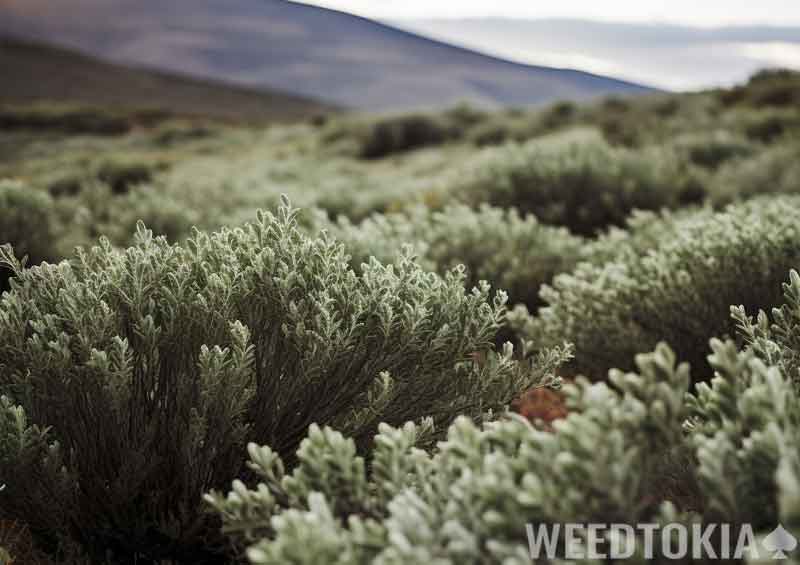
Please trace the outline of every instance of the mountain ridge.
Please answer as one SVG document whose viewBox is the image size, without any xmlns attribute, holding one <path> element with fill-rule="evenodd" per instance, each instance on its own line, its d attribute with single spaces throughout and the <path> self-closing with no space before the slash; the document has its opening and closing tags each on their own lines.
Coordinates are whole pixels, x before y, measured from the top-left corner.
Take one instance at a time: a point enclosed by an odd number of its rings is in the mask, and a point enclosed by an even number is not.
<svg viewBox="0 0 800 565">
<path fill-rule="evenodd" d="M 10 37 L 1 37 L 0 42 L 0 68 L 7 82 L 0 91 L 0 104 L 24 104 L 47 102 L 125 110 L 158 110 L 181 116 L 198 116 L 237 121 L 267 122 L 298 119 L 337 110 L 334 107 L 290 94 L 266 90 L 258 90 L 141 67 L 123 65 L 106 61 L 71 49 Z"/>
<path fill-rule="evenodd" d="M 396 110 L 447 105 L 464 99 L 489 106 L 531 105 L 563 98 L 582 99 L 611 94 L 631 94 L 651 91 L 645 86 L 575 69 L 523 64 L 436 40 L 389 24 L 330 9 L 284 0 L 233 0 L 223 3 L 212 0 L 174 0 L 165 6 L 151 0 L 99 2 L 95 0 L 72 0 L 54 4 L 41 0 L 0 0 L 0 32 L 30 39 L 44 39 L 117 62 L 140 65 L 253 87 L 265 87 L 325 101 L 336 105 L 369 110 Z"/>
</svg>

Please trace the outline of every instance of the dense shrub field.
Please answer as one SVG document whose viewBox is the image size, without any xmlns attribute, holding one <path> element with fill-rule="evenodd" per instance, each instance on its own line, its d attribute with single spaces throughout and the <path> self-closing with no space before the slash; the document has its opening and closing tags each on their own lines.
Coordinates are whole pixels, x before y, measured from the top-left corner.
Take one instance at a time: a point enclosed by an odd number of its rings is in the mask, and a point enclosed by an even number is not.
<svg viewBox="0 0 800 565">
<path fill-rule="evenodd" d="M 733 343 L 714 340 L 710 358 L 717 375 L 711 383 L 689 393 L 689 370 L 664 343 L 651 353 L 638 355 L 636 373 L 611 372 L 607 383 L 576 382 L 565 390 L 571 413 L 551 431 L 540 430 L 521 419 L 511 417 L 479 426 L 464 418 L 457 419 L 432 454 L 417 447 L 423 430 L 411 423 L 397 429 L 384 424 L 376 437 L 370 471 L 356 454 L 352 440 L 330 428 L 312 427 L 298 452 L 300 461 L 291 473 L 286 473 L 279 457 L 268 447 L 249 445 L 250 465 L 260 478 L 257 489 L 237 481 L 228 496 L 213 492 L 206 500 L 222 517 L 225 530 L 243 546 L 251 563 L 530 563 L 525 523 L 689 523 L 722 519 L 769 529 L 780 520 L 796 531 L 799 470 L 797 440 L 797 393 L 795 384 L 778 369 L 765 365 L 752 353 L 738 351 Z M 634 562 L 647 563 L 643 540 L 631 537 Z"/>
<path fill-rule="evenodd" d="M 687 165 L 669 151 L 661 148 L 638 151 L 613 147 L 597 136 L 566 135 L 541 141 L 535 140 L 521 146 L 511 144 L 495 150 L 463 187 L 456 187 L 454 191 L 467 194 L 467 199 L 532 213 L 545 223 L 565 226 L 577 234 L 592 235 L 606 227 L 621 224 L 633 209 L 652 210 L 696 202 L 702 198 L 702 189 L 692 177 Z"/>
<path fill-rule="evenodd" d="M 709 380 L 713 374 L 706 363 L 708 340 L 714 336 L 732 336 L 734 327 L 729 311 L 731 304 L 746 306 L 747 310 L 770 309 L 779 303 L 781 282 L 800 260 L 800 226 L 797 222 L 800 200 L 793 198 L 757 200 L 733 206 L 721 212 L 701 211 L 683 218 L 665 217 L 655 221 L 667 224 L 648 228 L 660 232 L 655 244 L 644 252 L 636 250 L 636 242 L 627 250 L 628 242 L 616 240 L 617 256 L 603 263 L 583 263 L 571 272 L 558 275 L 550 286 L 543 288 L 541 294 L 547 305 L 539 310 L 537 318 L 527 317 L 522 322 L 523 332 L 537 344 L 569 342 L 575 345 L 577 353 L 569 367 L 571 372 L 602 381 L 611 368 L 632 369 L 635 353 L 653 348 L 660 341 L 666 340 L 684 360 L 690 362 L 695 379 Z"/>
<path fill-rule="evenodd" d="M 729 523 L 735 536 L 751 527 L 758 545 L 779 525 L 800 538 L 800 78 L 775 69 L 728 90 L 490 111 L 465 105 L 438 112 L 377 116 L 320 116 L 307 123 L 250 128 L 202 120 L 155 119 L 53 107 L 1 109 L 0 150 L 0 563 L 57 565 L 320 564 L 531 564 L 530 530 L 543 526 L 598 523 L 708 525 Z M 669 561 L 675 538 L 664 538 L 650 559 L 647 539 L 638 531 L 624 536 L 634 562 Z M 570 562 L 563 530 L 554 540 L 558 563 Z M 714 534 L 707 542 L 718 549 L 725 540 Z"/>
<path fill-rule="evenodd" d="M 321 224 L 340 241 L 344 243 L 354 269 L 368 262 L 373 257 L 389 265 L 403 258 L 403 248 L 408 245 L 425 268 L 442 274 L 462 264 L 466 270 L 466 287 L 471 288 L 479 285 L 480 281 L 490 281 L 508 293 L 511 301 L 534 307 L 540 304 L 538 293 L 540 285 L 549 282 L 556 274 L 572 270 L 581 259 L 584 239 L 571 233 L 565 228 L 542 224 L 532 215 L 521 216 L 516 209 L 495 208 L 485 204 L 476 210 L 458 203 L 435 212 L 424 206 L 411 209 L 404 213 L 376 214 L 355 225 L 346 217 L 333 224 L 323 216 Z"/>
<path fill-rule="evenodd" d="M 249 440 L 263 441 L 290 460 L 310 423 L 337 425 L 366 443 L 380 422 L 399 424 L 424 417 L 440 427 L 462 413 L 478 418 L 509 403 L 518 391 L 541 383 L 558 350 L 541 355 L 536 365 L 512 358 L 510 351 L 494 353 L 490 345 L 504 317 L 504 294 L 489 301 L 487 284 L 465 294 L 461 270 L 451 270 L 443 277 L 423 271 L 408 257 L 388 268 L 373 260 L 358 275 L 349 268 L 341 245 L 326 236 L 311 239 L 298 229 L 290 206 L 281 206 L 277 218 L 265 213 L 254 223 L 212 235 L 196 234 L 186 247 L 173 246 L 140 227 L 135 246 L 116 252 L 107 242 L 79 254 L 73 262 L 21 271 L 11 256 L 4 259 L 20 275 L 2 304 L 2 390 L 20 405 L 5 404 L 39 425 L 32 439 L 28 429 L 5 429 L 5 442 L 33 439 L 53 465 L 43 477 L 36 470 L 37 460 L 4 459 L 0 464 L 4 478 L 17 473 L 36 478 L 29 484 L 19 478 L 7 484 L 2 511 L 36 528 L 58 533 L 77 528 L 76 536 L 127 553 L 157 541 L 163 551 L 192 552 L 181 546 L 197 540 L 200 519 L 194 494 L 220 484 L 240 467 L 239 452 Z M 75 491 L 75 483 L 95 494 L 89 499 Z M 50 491 L 62 494 L 56 502 L 46 499 Z M 57 440 L 64 454 L 49 449 Z"/>
</svg>

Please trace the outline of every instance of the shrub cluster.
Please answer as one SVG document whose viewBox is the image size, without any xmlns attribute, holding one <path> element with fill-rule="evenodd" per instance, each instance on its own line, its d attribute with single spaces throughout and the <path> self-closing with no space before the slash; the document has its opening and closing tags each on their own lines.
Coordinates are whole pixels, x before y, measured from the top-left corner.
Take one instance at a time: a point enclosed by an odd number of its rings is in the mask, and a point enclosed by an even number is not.
<svg viewBox="0 0 800 565">
<path fill-rule="evenodd" d="M 364 159 L 378 159 L 420 148 L 465 140 L 479 146 L 496 145 L 508 141 L 521 142 L 574 125 L 578 122 L 580 112 L 577 106 L 570 102 L 559 102 L 540 110 L 528 112 L 497 112 L 493 114 L 466 104 L 461 104 L 438 113 L 411 113 L 385 116 L 371 119 L 349 120 L 334 123 L 327 130 L 325 137 L 328 141 L 348 140 L 354 144 L 356 155 Z"/>
<path fill-rule="evenodd" d="M 417 114 L 412 114 L 394 117 L 390 117 L 375 121 L 365 131 L 360 141 L 359 156 L 366 159 L 372 159 L 385 157 L 394 153 L 398 153 L 431 145 L 437 145 L 442 143 L 452 136 L 447 124 L 433 116 Z"/>
<path fill-rule="evenodd" d="M 310 423 L 337 426 L 365 446 L 381 421 L 396 425 L 424 417 L 441 430 L 459 413 L 479 419 L 506 406 L 520 391 L 544 381 L 567 352 L 560 350 L 526 360 L 514 360 L 511 345 L 496 354 L 492 344 L 504 315 L 504 295 L 490 299 L 486 283 L 466 294 L 460 269 L 441 276 L 423 270 L 408 257 L 385 267 L 373 259 L 356 274 L 348 265 L 343 246 L 328 236 L 309 237 L 296 225 L 295 212 L 285 203 L 275 215 L 262 213 L 254 223 L 208 235 L 198 231 L 185 246 L 171 245 L 140 226 L 135 246 L 117 251 L 105 240 L 91 250 L 80 250 L 71 262 L 23 269 L 7 247 L 0 258 L 16 272 L 11 291 L 0 300 L 0 448 L 0 519 L 22 520 L 49 547 L 82 547 L 92 559 L 170 559 L 197 564 L 216 549 L 201 542 L 208 534 L 209 520 L 199 509 L 199 494 L 217 487 L 241 471 L 243 448 L 249 441 L 266 443 L 289 464 Z"/>
<path fill-rule="evenodd" d="M 759 111 L 751 111 L 742 117 L 742 127 L 746 136 L 752 140 L 768 144 L 773 143 L 790 134 L 800 132 L 800 112 L 795 109 L 766 109 Z"/>
<path fill-rule="evenodd" d="M 522 213 L 534 212 L 541 222 L 576 226 L 583 236 L 623 222 L 631 208 L 659 209 L 702 200 L 707 193 L 783 190 L 797 159 L 768 158 L 766 154 L 794 143 L 791 132 L 797 129 L 797 111 L 792 105 L 755 108 L 746 103 L 726 106 L 715 93 L 613 99 L 577 106 L 565 102 L 542 108 L 489 112 L 463 105 L 437 113 L 368 117 L 339 117 L 318 128 L 304 123 L 261 130 L 217 126 L 205 130 L 202 121 L 160 123 L 164 116 L 134 113 L 127 116 L 137 124 L 160 124 L 156 130 L 137 129 L 136 134 L 117 138 L 48 136 L 44 141 L 31 132 L 6 132 L 0 144 L 13 150 L 9 159 L 0 164 L 0 175 L 22 178 L 34 188 L 46 188 L 57 201 L 65 250 L 105 233 L 117 244 L 128 244 L 133 224 L 140 218 L 177 241 L 186 237 L 192 224 L 208 230 L 252 219 L 256 209 L 275 205 L 283 192 L 305 207 L 321 206 L 331 214 L 359 220 L 374 212 L 396 211 L 421 202 L 438 209 L 454 200 L 518 207 Z M 406 139 L 435 140 L 435 150 L 406 153 L 395 159 L 357 159 L 362 140 L 386 138 L 407 148 Z M 620 121 L 620 128 L 634 132 L 635 143 L 610 142 L 601 135 L 605 119 Z M 775 181 L 757 176 L 762 166 L 744 164 L 763 156 Z M 477 150 L 472 144 L 485 134 L 489 143 L 509 143 L 504 147 Z M 110 198 L 101 203 L 97 183 L 111 185 Z M 574 128 L 592 128 L 593 138 L 569 133 Z M 154 192 L 166 201 L 163 214 Z M 738 198 L 737 194 L 728 194 L 721 200 Z M 418 136 L 414 131 L 435 132 Z"/>
<path fill-rule="evenodd" d="M 159 185 L 143 185 L 127 193 L 116 193 L 109 185 L 90 181 L 84 185 L 79 197 L 71 202 L 60 202 L 59 214 L 62 223 L 68 224 L 65 230 L 73 239 L 70 246 L 60 245 L 67 252 L 77 245 L 86 245 L 102 235 L 115 245 L 126 246 L 132 242 L 132 234 L 136 233 L 137 223 L 142 220 L 154 234 L 164 236 L 171 242 L 180 242 L 191 236 L 193 226 L 199 225 L 202 216 L 196 208 L 188 207 L 172 195 L 163 193 Z"/>
<path fill-rule="evenodd" d="M 72 134 L 119 135 L 126 133 L 130 130 L 131 126 L 127 117 L 106 111 L 86 108 L 77 108 L 53 106 L 24 107 L 26 108 L 4 107 L 0 108 L 0 129 L 13 130 L 52 130 Z"/>
<path fill-rule="evenodd" d="M 727 105 L 742 105 L 760 108 L 767 106 L 782 107 L 800 107 L 800 73 L 787 69 L 765 69 L 753 75 L 747 84 L 727 90 L 720 91 L 719 95 L 721 100 Z"/>
<path fill-rule="evenodd" d="M 29 528 L 25 525 L 15 521 L 5 520 L 0 522 L 0 562 L 10 565 L 17 563 L 25 565 L 54 565 L 54 561 L 44 552 L 36 547 Z M 69 565 L 79 565 L 79 561 L 75 561 Z"/>
<path fill-rule="evenodd" d="M 631 520 L 649 516 L 658 510 L 640 503 L 649 491 L 646 471 L 660 469 L 663 453 L 682 441 L 683 399 L 690 379 L 686 367 L 676 368 L 672 354 L 664 347 L 654 355 L 639 358 L 642 375 L 615 374 L 614 387 L 582 381 L 567 387 L 571 415 L 555 424 L 555 434 L 535 429 L 521 419 L 505 419 L 479 428 L 464 418 L 455 422 L 432 455 L 420 450 L 417 443 L 426 430 L 409 423 L 399 429 L 384 425 L 375 438 L 369 474 L 352 441 L 332 430 L 313 427 L 298 451 L 299 466 L 286 474 L 277 454 L 269 447 L 250 446 L 251 466 L 263 482 L 251 490 L 238 480 L 227 498 L 215 492 L 206 499 L 222 516 L 224 530 L 246 547 L 250 562 L 262 564 L 327 562 L 344 564 L 387 563 L 530 563 L 525 542 L 526 523 Z M 612 431 L 617 440 L 605 444 Z"/>
<path fill-rule="evenodd" d="M 712 201 L 716 204 L 724 204 L 740 199 L 745 199 L 768 193 L 784 193 L 795 194 L 800 193 L 800 142 L 788 143 L 773 146 L 749 158 L 729 162 L 721 167 L 710 183 L 709 193 Z"/>
<path fill-rule="evenodd" d="M 702 196 L 690 171 L 675 153 L 660 149 L 636 151 L 612 147 L 597 137 L 575 134 L 553 139 L 535 140 L 523 145 L 511 145 L 498 148 L 476 167 L 473 176 L 452 191 L 455 197 L 477 202 L 487 202 L 498 207 L 514 207 L 524 213 L 532 213 L 542 222 L 565 226 L 577 234 L 590 235 L 610 225 L 621 225 L 632 209 L 657 209 L 685 204 Z"/>
<path fill-rule="evenodd" d="M 29 264 L 35 264 L 47 259 L 54 259 L 55 234 L 53 223 L 53 201 L 48 195 L 19 182 L 0 180 L 0 244 L 9 243 L 13 245 L 20 256 L 27 256 Z M 8 282 L 11 272 L 0 264 L 0 292 L 8 288 Z"/>
<path fill-rule="evenodd" d="M 125 137 L 41 135 L 16 129 L 0 136 L 10 154 L 0 162 L 0 173 L 25 182 L 0 181 L 0 245 L 0 263 L 5 291 L 0 298 L 0 561 L 40 565 L 171 563 L 218 565 L 241 557 L 255 563 L 530 564 L 526 527 L 570 522 L 751 523 L 764 534 L 780 523 L 800 538 L 800 286 L 799 201 L 797 75 L 770 70 L 732 91 L 620 99 L 490 113 L 464 105 L 437 113 L 320 120 L 259 130 L 172 122 Z M 35 127 L 73 132 L 64 110 L 44 108 Z M 254 211 L 277 205 L 286 190 L 320 215 L 302 219 L 285 201 L 274 215 Z M 136 113 L 125 118 L 136 126 L 157 126 L 166 116 Z M 72 247 L 103 235 L 100 244 L 50 265 Z M 644 564 L 641 539 L 635 536 L 633 561 Z M 499 344 L 514 329 L 522 347 Z M 507 297 L 522 307 L 507 316 Z M 219 492 L 236 476 L 231 494 Z"/>
<path fill-rule="evenodd" d="M 796 388 L 800 392 L 800 337 L 797 333 L 797 329 L 800 325 L 800 275 L 793 269 L 790 274 L 790 281 L 783 284 L 784 302 L 780 306 L 772 309 L 770 314 L 761 309 L 755 318 L 749 316 L 744 306 L 731 306 L 732 317 L 737 321 L 739 332 L 744 338 L 749 348 L 767 364 L 778 366 L 785 375 L 793 380 Z"/>
<path fill-rule="evenodd" d="M 800 200 L 788 197 L 780 199 L 758 199 L 715 213 L 707 210 L 675 217 L 668 215 L 661 220 L 663 225 L 640 231 L 643 242 L 616 236 L 610 244 L 619 250 L 618 255 L 605 263 L 582 263 L 571 273 L 556 276 L 552 285 L 543 287 L 542 297 L 547 303 L 534 319 L 518 309 L 515 323 L 528 338 L 541 345 L 566 341 L 575 344 L 576 355 L 568 370 L 600 381 L 611 367 L 631 368 L 631 360 L 637 352 L 648 350 L 660 341 L 667 341 L 693 368 L 696 379 L 705 380 L 711 377 L 703 345 L 709 338 L 732 333 L 733 327 L 729 314 L 729 304 L 742 304 L 750 311 L 774 306 L 779 300 L 779 284 L 790 269 L 800 265 L 800 247 L 796 214 L 800 213 Z"/>
<path fill-rule="evenodd" d="M 466 133 L 465 137 L 478 147 L 501 144 L 509 141 L 524 142 L 537 137 L 578 125 L 581 117 L 580 108 L 571 102 L 563 101 L 551 105 L 540 110 L 527 112 L 511 110 L 504 112 L 498 112 L 477 124 Z"/>
<path fill-rule="evenodd" d="M 466 287 L 472 288 L 484 280 L 507 292 L 512 303 L 522 303 L 534 308 L 539 305 L 538 288 L 559 273 L 569 271 L 579 262 L 584 240 L 563 228 L 544 225 L 531 215 L 521 216 L 515 209 L 505 210 L 484 205 L 475 210 L 463 205 L 450 205 L 437 212 L 421 206 L 400 214 L 376 214 L 356 225 L 344 217 L 335 223 L 321 222 L 346 246 L 353 268 L 369 263 L 371 256 L 386 264 L 402 259 L 402 247 L 409 244 L 423 267 L 444 274 L 461 264 L 466 267 Z"/>
<path fill-rule="evenodd" d="M 124 194 L 130 191 L 133 186 L 147 182 L 152 179 L 153 167 L 145 163 L 139 162 L 109 161 L 100 165 L 97 174 L 97 179 L 108 185 L 111 189 L 113 194 Z"/>
<path fill-rule="evenodd" d="M 606 141 L 614 146 L 633 147 L 641 145 L 645 136 L 642 126 L 638 121 L 642 119 L 641 113 L 637 112 L 637 106 L 634 101 L 613 96 L 605 99 L 597 106 L 592 114 L 593 121 L 601 131 Z"/>
<path fill-rule="evenodd" d="M 675 141 L 676 148 L 692 164 L 708 169 L 714 170 L 726 162 L 751 156 L 756 152 L 756 148 L 745 139 L 725 130 L 721 130 L 712 133 L 690 134 L 678 137 Z"/>
<path fill-rule="evenodd" d="M 336 122 L 327 127 L 324 137 L 327 142 L 346 142 L 356 157 L 367 160 L 380 159 L 393 155 L 429 146 L 435 146 L 461 138 L 467 129 L 483 119 L 483 113 L 465 106 L 460 106 L 442 114 L 424 113 L 414 113 L 389 115 L 371 119 L 351 119 Z"/>
<path fill-rule="evenodd" d="M 549 432 L 517 419 L 505 419 L 479 427 L 466 420 L 457 420 L 432 455 L 416 447 L 425 430 L 410 423 L 401 428 L 382 426 L 374 441 L 371 467 L 357 454 L 353 441 L 328 428 L 313 427 L 298 451 L 298 467 L 286 473 L 279 457 L 271 448 L 249 445 L 250 465 L 261 481 L 255 487 L 236 480 L 228 496 L 215 492 L 205 498 L 223 519 L 223 530 L 242 548 L 251 563 L 260 565 L 328 563 L 343 565 L 421 563 L 477 563 L 530 564 L 529 528 L 571 523 L 681 523 L 691 528 L 691 523 L 749 524 L 767 534 L 779 521 L 796 532 L 800 510 L 800 402 L 790 380 L 776 367 L 766 365 L 749 353 L 738 352 L 733 343 L 714 340 L 710 358 L 716 377 L 691 395 L 688 365 L 677 365 L 674 353 L 661 343 L 652 354 L 636 356 L 637 372 L 612 371 L 608 383 L 591 384 L 583 378 L 565 388 L 570 413 Z M 622 534 L 634 563 L 647 563 L 642 533 Z M 667 562 L 661 535 L 656 533 L 654 547 L 658 561 Z M 563 528 L 555 547 L 564 556 Z M 719 552 L 719 537 L 710 542 Z"/>
</svg>

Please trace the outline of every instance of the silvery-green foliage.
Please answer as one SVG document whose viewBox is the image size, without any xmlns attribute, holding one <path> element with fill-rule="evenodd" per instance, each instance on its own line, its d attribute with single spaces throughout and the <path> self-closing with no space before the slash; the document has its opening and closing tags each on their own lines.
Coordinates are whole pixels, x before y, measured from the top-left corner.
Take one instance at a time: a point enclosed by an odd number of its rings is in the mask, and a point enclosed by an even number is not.
<svg viewBox="0 0 800 565">
<path fill-rule="evenodd" d="M 587 241 L 582 253 L 582 260 L 599 265 L 615 261 L 632 260 L 658 247 L 663 241 L 671 239 L 679 235 L 686 221 L 701 222 L 715 214 L 713 208 L 688 206 L 675 210 L 663 209 L 659 211 L 634 210 L 626 220 L 623 227 L 613 226 L 595 238 Z"/>
<path fill-rule="evenodd" d="M 710 361 L 716 376 L 691 393 L 688 366 L 676 364 L 674 352 L 660 344 L 654 353 L 637 357 L 638 373 L 611 372 L 609 383 L 590 383 L 583 378 L 565 387 L 571 413 L 548 433 L 514 416 L 479 426 L 463 418 L 453 423 L 446 438 L 431 454 L 416 448 L 426 428 L 410 423 L 399 429 L 382 425 L 374 443 L 374 466 L 366 471 L 352 441 L 332 430 L 312 427 L 300 451 L 301 462 L 291 475 L 285 473 L 279 457 L 268 447 L 249 446 L 252 467 L 262 482 L 252 488 L 237 480 L 228 496 L 215 492 L 205 498 L 222 518 L 225 532 L 242 547 L 252 564 L 314 563 L 323 556 L 339 564 L 462 563 L 529 564 L 525 524 L 604 523 L 701 523 L 751 524 L 763 537 L 780 523 L 791 532 L 800 534 L 800 399 L 791 380 L 776 366 L 767 366 L 752 350 L 739 351 L 733 342 L 712 341 Z M 669 460 L 688 451 L 686 478 L 698 481 L 693 501 L 674 500 L 658 486 L 670 477 Z M 644 562 L 642 539 L 638 538 L 634 562 Z"/>
<path fill-rule="evenodd" d="M 310 423 L 337 426 L 363 446 L 381 421 L 397 425 L 427 416 L 442 430 L 459 413 L 477 418 L 502 409 L 519 392 L 544 380 L 568 351 L 557 351 L 520 361 L 510 347 L 494 353 L 493 342 L 504 315 L 504 294 L 491 298 L 488 283 L 466 292 L 459 269 L 441 276 L 423 270 L 407 256 L 386 267 L 373 259 L 358 274 L 349 267 L 343 246 L 328 235 L 309 236 L 297 226 L 295 210 L 285 203 L 276 214 L 260 213 L 257 222 L 211 234 L 196 232 L 185 245 L 172 245 L 140 226 L 135 246 L 119 251 L 103 240 L 93 249 L 80 250 L 70 262 L 23 269 L 6 248 L 1 258 L 18 273 L 0 305 L 0 390 L 24 410 L 31 425 L 50 429 L 48 437 L 62 446 L 67 472 L 75 478 L 73 495 L 47 499 L 47 510 L 63 517 L 97 555 L 110 551 L 117 555 L 194 560 L 207 549 L 196 544 L 207 521 L 198 510 L 199 494 L 224 483 L 241 470 L 244 446 L 251 441 L 268 444 L 290 465 Z M 49 475 L 32 473 L 30 485 L 17 480 L 13 464 L 3 469 L 0 508 L 40 529 L 45 495 L 53 487 Z M 0 442 L 21 442 L 22 428 L 6 427 Z"/>
<path fill-rule="evenodd" d="M 796 441 L 792 442 L 790 437 L 785 439 L 789 440 L 782 444 L 783 451 L 776 475 L 779 494 L 778 503 L 780 514 L 780 522 L 797 536 L 800 531 L 800 449 L 797 448 Z"/>
<path fill-rule="evenodd" d="M 713 354 L 708 358 L 716 373 L 710 383 L 698 383 L 696 392 L 687 398 L 692 417 L 688 424 L 696 451 L 698 480 L 702 488 L 706 515 L 735 523 L 751 523 L 757 528 L 772 529 L 783 515 L 791 518 L 795 510 L 791 498 L 796 496 L 797 459 L 800 454 L 800 401 L 791 380 L 776 366 L 768 366 L 751 351 L 739 352 L 734 343 L 711 340 Z"/>
<path fill-rule="evenodd" d="M 463 205 L 450 205 L 438 212 L 422 206 L 413 208 L 406 213 L 388 214 L 374 214 L 357 225 L 342 217 L 335 223 L 319 220 L 336 238 L 344 243 L 354 268 L 368 262 L 371 256 L 387 264 L 399 259 L 404 244 L 410 245 L 422 266 L 443 274 L 460 265 L 466 266 L 467 288 L 478 285 L 481 280 L 491 281 L 494 286 L 507 291 L 511 303 L 524 303 L 533 308 L 539 304 L 538 293 L 540 285 L 548 282 L 558 273 L 571 270 L 578 262 L 584 242 L 583 238 L 570 234 L 565 228 L 543 225 L 532 215 L 521 216 L 515 209 L 505 210 L 482 204 L 477 210 Z"/>
<path fill-rule="evenodd" d="M 534 318 L 521 311 L 516 313 L 514 322 L 528 338 L 541 345 L 566 341 L 575 344 L 576 358 L 568 370 L 602 380 L 610 367 L 631 368 L 630 361 L 637 352 L 648 350 L 661 340 L 668 342 L 692 366 L 695 379 L 705 380 L 711 376 L 706 360 L 706 343 L 711 337 L 732 334 L 735 329 L 729 314 L 730 304 L 743 304 L 748 311 L 771 307 L 779 302 L 780 284 L 788 271 L 800 264 L 800 232 L 795 218 L 800 211 L 800 200 L 785 197 L 776 199 L 761 199 L 730 207 L 718 213 L 702 210 L 696 213 L 665 220 L 676 224 L 663 232 L 669 236 L 654 238 L 652 249 L 621 246 L 621 255 L 604 264 L 581 263 L 573 272 L 556 276 L 552 284 L 543 286 L 541 296 L 547 303 Z"/>
<path fill-rule="evenodd" d="M 680 135 L 674 139 L 673 144 L 679 153 L 685 156 L 689 161 L 698 166 L 713 170 L 725 163 L 751 156 L 757 151 L 758 146 L 749 141 L 745 137 L 724 129 L 707 132 L 703 132 Z"/>
<path fill-rule="evenodd" d="M 591 235 L 611 225 L 622 225 L 632 209 L 656 210 L 685 203 L 684 196 L 692 180 L 679 157 L 667 149 L 630 150 L 611 146 L 597 136 L 571 133 L 550 138 L 536 139 L 522 145 L 510 144 L 491 150 L 476 164 L 473 174 L 451 191 L 455 198 L 476 202 L 485 202 L 502 207 L 515 207 L 523 213 L 532 213 L 542 222 L 566 227 L 578 234 Z"/>
<path fill-rule="evenodd" d="M 748 361 L 760 369 L 765 365 L 770 367 L 770 385 L 767 389 L 771 406 L 756 405 L 755 410 L 763 410 L 772 417 L 767 425 L 760 425 L 765 431 L 754 441 L 749 441 L 741 453 L 754 452 L 751 446 L 762 438 L 772 439 L 766 450 L 769 456 L 759 458 L 759 464 L 772 464 L 775 468 L 768 469 L 765 474 L 774 471 L 777 483 L 778 499 L 771 504 L 778 507 L 781 524 L 796 535 L 800 535 L 800 448 L 796 439 L 800 434 L 800 403 L 797 396 L 800 389 L 800 301 L 800 276 L 795 269 L 789 273 L 789 282 L 783 284 L 784 303 L 777 308 L 773 308 L 770 316 L 762 310 L 753 320 L 742 306 L 732 307 L 731 312 L 748 347 L 748 353 L 757 359 Z M 774 371 L 780 371 L 781 379 L 774 375 Z"/>
<path fill-rule="evenodd" d="M 724 204 L 739 199 L 749 198 L 767 193 L 779 193 L 797 194 L 800 190 L 800 141 L 794 139 L 779 143 L 765 149 L 746 159 L 732 160 L 722 166 L 711 181 L 709 190 L 711 198 L 716 204 Z"/>
<path fill-rule="evenodd" d="M 14 245 L 21 257 L 26 256 L 30 264 L 53 258 L 56 254 L 56 239 L 54 227 L 54 205 L 52 199 L 45 193 L 20 182 L 0 179 L 0 245 L 9 244 Z M 10 272 L 0 264 L 0 292 L 6 289 Z"/>
<path fill-rule="evenodd" d="M 660 516 L 664 510 L 656 503 L 644 504 L 660 471 L 663 456 L 683 443 L 684 398 L 690 383 L 687 365 L 677 365 L 674 354 L 662 344 L 655 352 L 637 357 L 638 373 L 614 372 L 609 383 L 592 384 L 583 379 L 565 387 L 571 412 L 551 433 L 512 416 L 479 426 L 466 418 L 457 419 L 432 454 L 417 447 L 429 430 L 411 422 L 399 428 L 382 425 L 374 440 L 372 466 L 367 472 L 352 440 L 330 429 L 312 427 L 298 452 L 299 463 L 290 474 L 271 448 L 249 445 L 250 467 L 259 475 L 260 483 L 252 488 L 237 480 L 228 496 L 214 491 L 205 498 L 223 519 L 223 530 L 244 548 L 252 564 L 316 563 L 325 558 L 339 564 L 462 563 L 529 563 L 525 523 L 542 524 L 582 521 L 635 521 Z"/>
<path fill-rule="evenodd" d="M 770 317 L 764 310 L 759 311 L 755 319 L 748 316 L 746 309 L 742 306 L 732 307 L 731 312 L 741 334 L 745 339 L 749 347 L 767 364 L 779 366 L 794 382 L 796 387 L 800 388 L 800 329 L 800 275 L 794 268 L 790 273 L 790 281 L 783 284 L 784 304 L 772 309 Z"/>
<path fill-rule="evenodd" d="M 14 404 L 6 395 L 0 398 L 0 497 L 7 490 L 15 490 L 18 495 L 12 498 L 3 498 L 3 503 L 0 507 L 0 518 L 6 518 L 10 515 L 25 513 L 46 532 L 47 541 L 53 543 L 60 542 L 68 525 L 67 516 L 52 504 L 53 500 L 61 500 L 66 505 L 75 504 L 76 493 L 72 487 L 75 477 L 64 468 L 64 455 L 60 446 L 47 429 L 31 423 L 23 407 Z"/>
</svg>

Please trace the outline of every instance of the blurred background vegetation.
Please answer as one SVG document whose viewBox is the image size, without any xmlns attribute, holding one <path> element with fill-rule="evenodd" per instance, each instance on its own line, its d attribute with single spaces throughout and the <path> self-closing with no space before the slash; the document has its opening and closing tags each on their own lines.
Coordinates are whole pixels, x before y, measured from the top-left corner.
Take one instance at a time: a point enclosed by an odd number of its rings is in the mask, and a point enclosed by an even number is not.
<svg viewBox="0 0 800 565">
<path fill-rule="evenodd" d="M 488 111 L 464 104 L 439 112 L 364 116 L 309 108 L 305 118 L 288 124 L 242 122 L 176 114 L 168 111 L 107 109 L 41 102 L 0 106 L 0 241 L 12 243 L 18 254 L 29 256 L 29 263 L 60 260 L 78 245 L 93 245 L 101 234 L 117 245 L 129 244 L 139 218 L 157 233 L 177 242 L 189 236 L 193 226 L 209 230 L 254 218 L 256 209 L 273 207 L 284 193 L 298 206 L 322 211 L 307 216 L 309 223 L 363 222 L 375 214 L 398 214 L 416 223 L 418 206 L 452 215 L 450 205 L 461 204 L 476 210 L 484 204 L 534 215 L 537 222 L 566 229 L 571 237 L 594 237 L 613 226 L 623 226 L 631 210 L 675 209 L 686 206 L 721 206 L 764 193 L 793 193 L 800 190 L 800 74 L 780 69 L 758 73 L 744 86 L 687 94 L 656 94 L 633 98 L 612 97 L 581 105 L 563 101 L 543 108 Z M 519 291 L 511 299 L 536 305 Z M 472 265 L 464 251 L 457 258 Z M 446 257 L 441 264 L 450 266 L 455 257 Z M 408 235 L 406 242 L 425 239 Z"/>
</svg>

